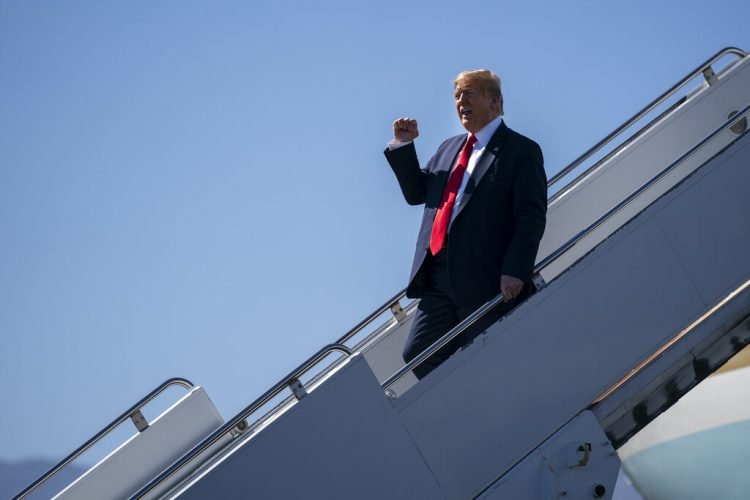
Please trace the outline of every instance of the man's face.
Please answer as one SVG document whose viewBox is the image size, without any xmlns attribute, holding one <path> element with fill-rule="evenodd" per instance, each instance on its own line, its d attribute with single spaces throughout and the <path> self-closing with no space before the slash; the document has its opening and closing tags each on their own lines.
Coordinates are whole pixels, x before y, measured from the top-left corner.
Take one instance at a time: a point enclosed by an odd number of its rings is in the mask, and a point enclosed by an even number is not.
<svg viewBox="0 0 750 500">
<path fill-rule="evenodd" d="M 467 131 L 474 133 L 480 130 L 491 121 L 499 115 L 499 98 L 486 96 L 483 88 L 475 83 L 462 80 L 456 85 L 454 95 L 457 111 L 462 124 Z"/>
</svg>

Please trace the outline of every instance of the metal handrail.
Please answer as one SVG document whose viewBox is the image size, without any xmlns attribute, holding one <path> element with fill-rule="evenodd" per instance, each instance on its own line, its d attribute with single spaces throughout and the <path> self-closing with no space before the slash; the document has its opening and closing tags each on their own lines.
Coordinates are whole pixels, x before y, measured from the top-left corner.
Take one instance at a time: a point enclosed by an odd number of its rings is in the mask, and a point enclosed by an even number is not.
<svg viewBox="0 0 750 500">
<path fill-rule="evenodd" d="M 549 180 L 548 187 L 553 185 L 609 143 L 616 137 L 661 104 L 689 82 L 702 73 L 708 82 L 710 77 L 705 71 L 726 54 L 731 54 L 743 59 L 748 53 L 736 47 L 726 47 L 700 65 L 681 80 L 638 112 L 608 135 L 597 143 Z M 589 168 L 567 184 L 566 188 L 577 182 L 601 164 L 603 160 Z M 608 155 L 607 158 L 619 151 L 629 144 L 629 141 L 625 141 Z M 563 188 L 550 198 L 550 203 L 558 198 L 565 188 Z M 653 122 L 644 126 L 644 128 L 651 126 Z"/>
<path fill-rule="evenodd" d="M 545 267 L 569 250 L 580 241 L 597 229 L 623 208 L 672 171 L 727 129 L 742 119 L 744 115 L 750 112 L 750 104 L 749 104 L 714 130 L 686 152 L 642 185 L 600 217 L 536 265 L 533 271 L 535 275 L 542 271 Z M 390 377 L 380 386 L 387 390 L 396 382 L 474 323 L 503 300 L 505 296 L 501 293 L 482 306 Z"/>
<path fill-rule="evenodd" d="M 177 377 L 168 379 L 141 399 L 82 445 L 58 463 L 38 479 L 15 496 L 12 500 L 18 500 L 30 494 L 45 482 L 55 475 L 66 466 L 108 434 L 118 426 L 129 418 L 135 421 L 136 414 L 140 415 L 140 410 L 147 404 L 169 387 L 176 385 L 181 386 L 189 390 L 195 386 L 189 380 Z"/>
<path fill-rule="evenodd" d="M 322 348 L 253 402 L 222 426 L 218 428 L 137 492 L 130 499 L 139 499 L 146 495 L 174 473 L 178 471 L 200 454 L 216 443 L 225 435 L 242 425 L 246 418 L 252 414 L 287 387 L 291 389 L 297 398 L 301 399 L 306 393 L 299 394 L 299 377 L 306 372 L 331 352 L 340 352 L 349 356 L 353 353 L 349 348 L 340 344 L 329 344 Z"/>
</svg>

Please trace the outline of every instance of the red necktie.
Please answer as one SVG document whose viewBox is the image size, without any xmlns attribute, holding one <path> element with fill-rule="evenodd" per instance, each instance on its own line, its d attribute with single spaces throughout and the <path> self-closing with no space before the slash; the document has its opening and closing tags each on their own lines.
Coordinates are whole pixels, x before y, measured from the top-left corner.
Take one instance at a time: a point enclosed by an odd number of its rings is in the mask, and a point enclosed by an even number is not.
<svg viewBox="0 0 750 500">
<path fill-rule="evenodd" d="M 457 162 L 449 177 L 444 194 L 433 223 L 430 242 L 430 251 L 434 256 L 442 249 L 449 224 L 451 219 L 451 215 L 455 200 L 470 158 L 476 138 L 473 134 L 470 133 L 466 143 L 461 151 Z"/>
</svg>

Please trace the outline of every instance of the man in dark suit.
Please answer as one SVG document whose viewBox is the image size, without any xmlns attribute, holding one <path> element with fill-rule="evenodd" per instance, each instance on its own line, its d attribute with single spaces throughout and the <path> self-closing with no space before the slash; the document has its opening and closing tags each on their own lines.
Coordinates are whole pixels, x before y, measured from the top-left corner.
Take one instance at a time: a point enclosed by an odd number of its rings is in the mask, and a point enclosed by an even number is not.
<svg viewBox="0 0 750 500">
<path fill-rule="evenodd" d="M 547 201 L 546 180 L 541 149 L 535 142 L 509 129 L 503 121 L 503 100 L 499 79 L 491 70 L 463 71 L 454 82 L 454 97 L 459 119 L 468 132 L 444 141 L 424 169 L 420 168 L 413 142 L 419 134 L 416 119 L 400 118 L 393 122 L 394 139 L 388 145 L 385 155 L 397 178 L 407 203 L 425 206 L 406 296 L 421 298 L 403 354 L 404 360 L 408 362 L 432 344 L 483 304 L 502 292 L 505 301 L 415 369 L 414 374 L 420 379 L 509 311 L 533 292 L 532 270 L 545 225 Z"/>
</svg>

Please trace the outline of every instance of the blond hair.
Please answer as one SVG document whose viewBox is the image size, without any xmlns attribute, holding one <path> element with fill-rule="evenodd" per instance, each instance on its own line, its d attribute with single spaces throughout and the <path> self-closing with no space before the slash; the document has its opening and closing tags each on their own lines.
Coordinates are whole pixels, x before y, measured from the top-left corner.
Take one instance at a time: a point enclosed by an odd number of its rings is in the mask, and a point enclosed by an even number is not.
<svg viewBox="0 0 750 500">
<path fill-rule="evenodd" d="M 458 74 L 454 80 L 454 89 L 463 81 L 470 83 L 478 84 L 486 96 L 499 98 L 499 110 L 501 115 L 504 114 L 503 109 L 503 98 L 501 88 L 501 81 L 498 75 L 490 70 L 484 69 L 464 71 Z"/>
</svg>

